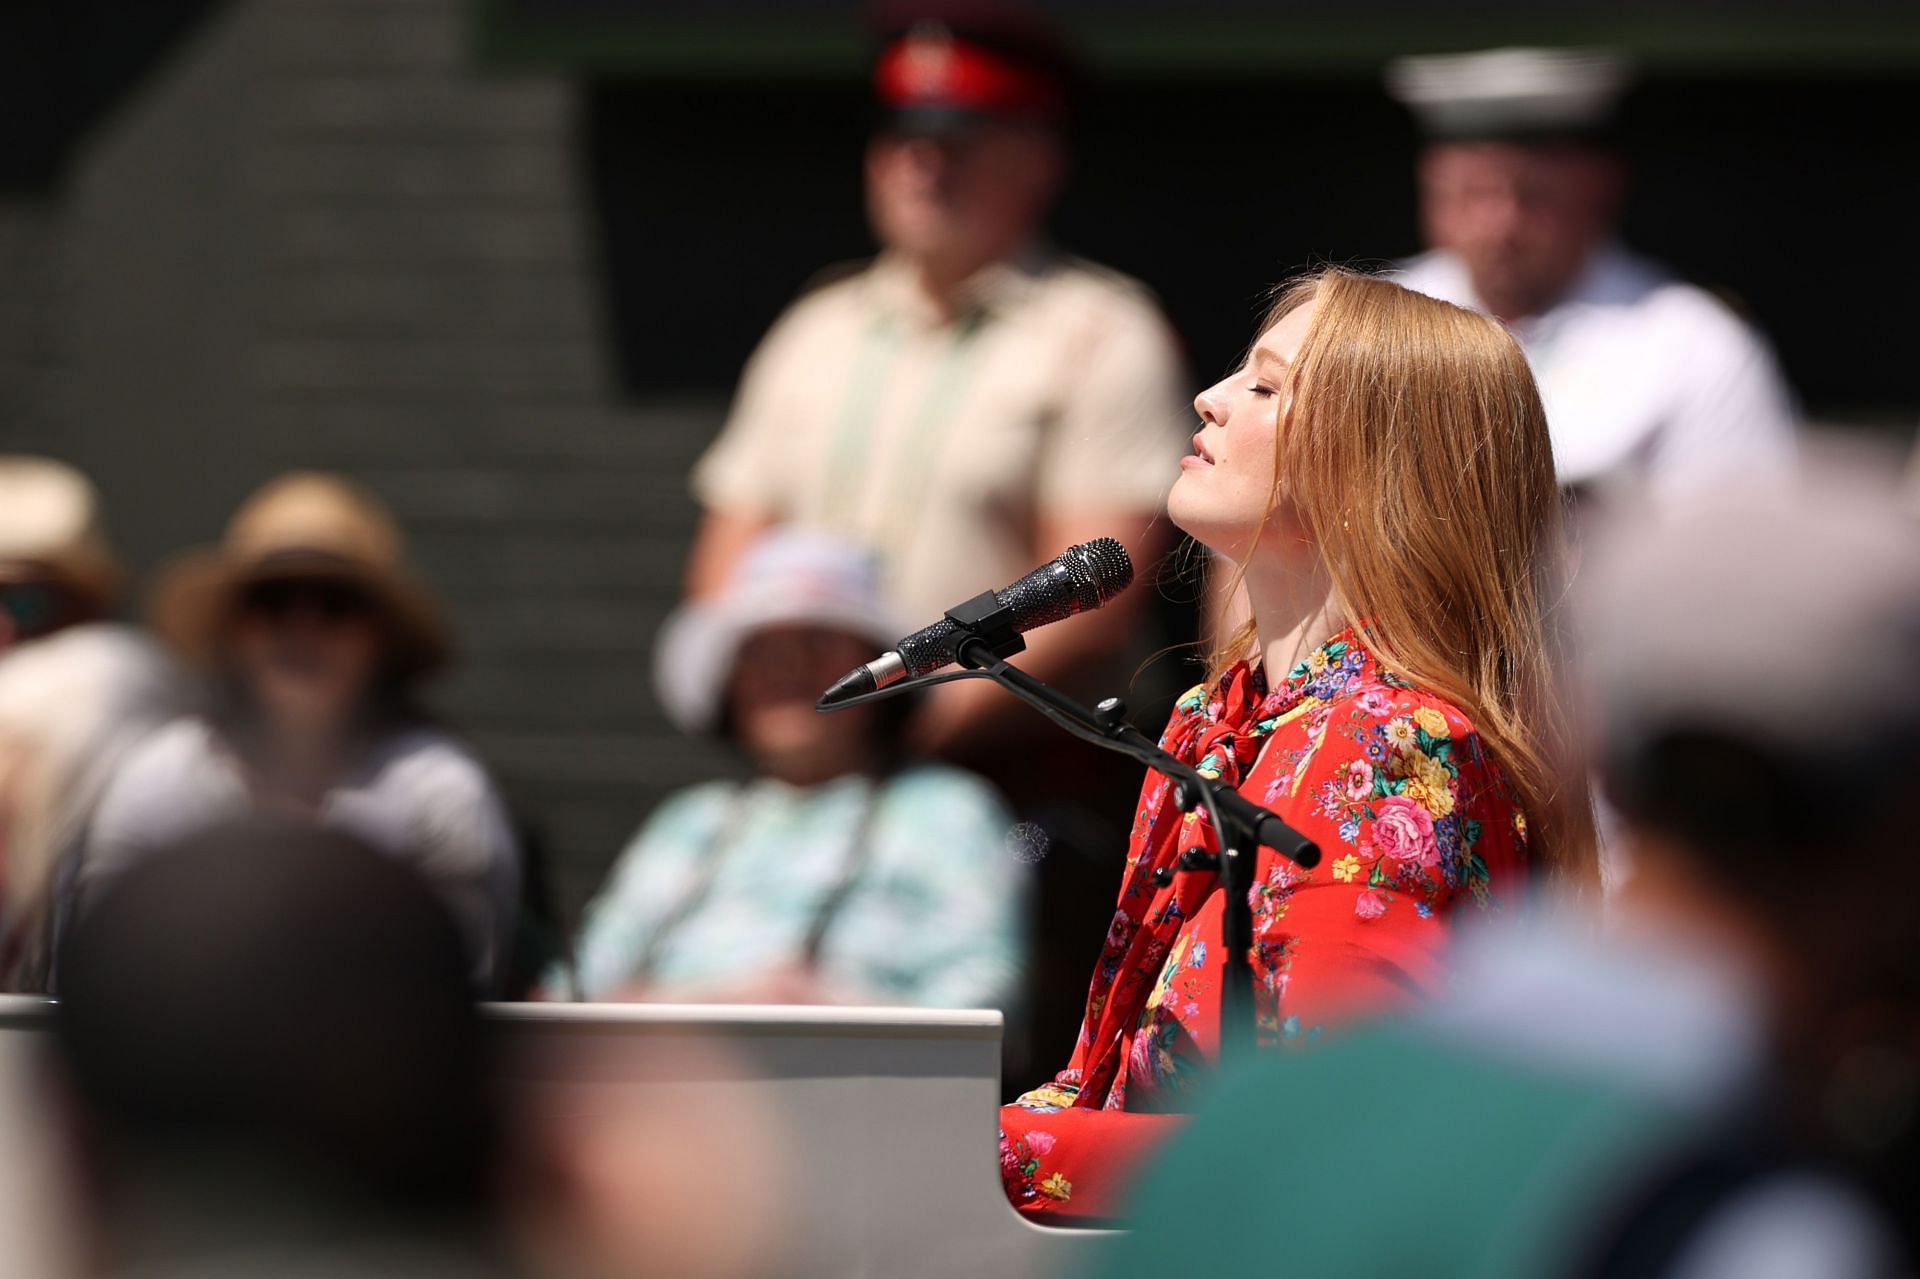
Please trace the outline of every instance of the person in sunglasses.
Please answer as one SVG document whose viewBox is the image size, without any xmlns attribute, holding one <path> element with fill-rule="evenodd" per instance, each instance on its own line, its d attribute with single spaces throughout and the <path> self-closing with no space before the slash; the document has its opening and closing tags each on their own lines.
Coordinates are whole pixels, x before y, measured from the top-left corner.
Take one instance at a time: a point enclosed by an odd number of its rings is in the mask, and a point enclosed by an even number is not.
<svg viewBox="0 0 1920 1279">
<path fill-rule="evenodd" d="M 204 828 L 253 813 L 273 814 L 340 830 L 416 865 L 452 911 L 467 939 L 477 989 L 493 992 L 512 932 L 521 864 L 505 808 L 480 762 L 419 709 L 414 692 L 451 654 L 451 638 L 435 599 L 407 565 L 402 533 L 376 498 L 337 476 L 296 472 L 274 480 L 240 507 L 218 548 L 187 553 L 165 571 L 154 593 L 151 622 L 164 640 L 210 679 L 208 709 L 163 728 L 129 759 L 102 799 L 77 877 L 80 910 L 105 879 Z"/>
<path fill-rule="evenodd" d="M 154 729 L 178 713 L 182 705 L 178 674 L 165 656 L 136 629 L 114 621 L 126 575 L 107 538 L 98 492 L 82 473 L 58 459 L 40 456 L 0 455 L 0 991 L 38 993 L 49 990 L 63 884 L 97 802 L 119 761 Z"/>
</svg>

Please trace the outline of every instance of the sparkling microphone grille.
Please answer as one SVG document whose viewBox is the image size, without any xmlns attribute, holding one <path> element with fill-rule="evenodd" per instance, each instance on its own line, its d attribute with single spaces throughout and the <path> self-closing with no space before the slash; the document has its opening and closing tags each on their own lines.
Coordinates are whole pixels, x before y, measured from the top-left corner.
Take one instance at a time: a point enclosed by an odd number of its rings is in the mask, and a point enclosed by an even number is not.
<svg viewBox="0 0 1920 1279">
<path fill-rule="evenodd" d="M 1099 607 L 1132 584 L 1134 568 L 1123 546 L 1115 539 L 1103 538 L 1069 548 L 1054 560 L 995 594 L 1000 604 L 1010 612 L 1015 630 L 1022 633 Z M 957 627 L 945 618 L 903 639 L 897 647 L 908 676 L 919 677 L 952 663 L 951 646 Z"/>
<path fill-rule="evenodd" d="M 1104 538 L 1073 546 L 1052 561 L 995 594 L 996 602 L 1007 611 L 1013 630 L 1022 633 L 1099 607 L 1132 584 L 1134 569 L 1125 548 L 1115 539 Z M 927 675 L 953 662 L 952 645 L 960 627 L 944 618 L 902 639 L 893 650 L 847 674 L 819 699 L 818 708 L 826 709 L 910 677 Z"/>
</svg>

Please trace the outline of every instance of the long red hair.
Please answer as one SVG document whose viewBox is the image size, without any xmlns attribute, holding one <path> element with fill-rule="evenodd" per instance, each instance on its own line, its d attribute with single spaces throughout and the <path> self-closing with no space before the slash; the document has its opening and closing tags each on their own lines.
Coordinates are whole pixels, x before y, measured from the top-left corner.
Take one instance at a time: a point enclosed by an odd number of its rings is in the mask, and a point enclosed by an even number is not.
<svg viewBox="0 0 1920 1279">
<path fill-rule="evenodd" d="M 1328 267 L 1282 289 L 1261 331 L 1311 300 L 1317 308 L 1291 368 L 1288 405 L 1275 437 L 1275 485 L 1267 516 L 1285 501 L 1313 541 L 1330 577 L 1336 607 L 1363 626 L 1366 643 L 1380 665 L 1462 708 L 1517 790 L 1535 854 L 1554 875 L 1577 888 L 1598 882 L 1594 822 L 1571 709 L 1566 604 L 1569 559 L 1545 413 L 1523 352 L 1498 321 L 1371 276 Z M 1258 651 L 1250 621 L 1215 649 L 1215 672 Z"/>
</svg>

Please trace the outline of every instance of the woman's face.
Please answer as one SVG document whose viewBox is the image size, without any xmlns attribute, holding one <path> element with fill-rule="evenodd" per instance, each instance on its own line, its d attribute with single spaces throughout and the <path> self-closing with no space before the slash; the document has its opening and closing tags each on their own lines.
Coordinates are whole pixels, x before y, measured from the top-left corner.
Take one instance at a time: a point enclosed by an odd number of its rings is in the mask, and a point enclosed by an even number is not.
<svg viewBox="0 0 1920 1279">
<path fill-rule="evenodd" d="M 1314 316 L 1315 305 L 1311 300 L 1293 310 L 1259 337 L 1243 366 L 1196 397 L 1194 404 L 1202 423 L 1168 498 L 1168 510 L 1173 522 L 1197 540 L 1232 560 L 1243 561 L 1274 497 L 1277 430 L 1286 410 L 1285 398 L 1289 372 Z M 1282 501 L 1270 522 L 1274 533 L 1286 533 L 1287 509 Z"/>
<path fill-rule="evenodd" d="M 376 603 L 361 588 L 345 582 L 317 579 L 268 581 L 255 584 L 243 594 L 230 635 L 231 661 L 257 710 L 269 720 L 291 729 L 330 733 L 340 730 L 359 710 L 379 674 L 388 643 Z"/>
<path fill-rule="evenodd" d="M 876 727 L 875 708 L 865 706 L 823 715 L 814 706 L 822 691 L 850 669 L 874 657 L 873 641 L 819 626 L 794 624 L 763 627 L 741 643 L 728 696 L 732 723 L 741 746 L 762 771 L 800 786 L 826 780 L 865 764 Z"/>
</svg>

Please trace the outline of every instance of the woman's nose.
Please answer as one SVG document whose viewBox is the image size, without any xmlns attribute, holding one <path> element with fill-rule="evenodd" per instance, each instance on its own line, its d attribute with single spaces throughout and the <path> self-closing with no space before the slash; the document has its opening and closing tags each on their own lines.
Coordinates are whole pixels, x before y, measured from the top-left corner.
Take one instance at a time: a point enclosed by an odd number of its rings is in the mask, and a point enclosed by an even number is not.
<svg viewBox="0 0 1920 1279">
<path fill-rule="evenodd" d="M 1225 384 L 1221 382 L 1209 387 L 1198 394 L 1193 401 L 1194 410 L 1205 425 L 1218 425 L 1226 416 L 1224 388 Z"/>
</svg>

